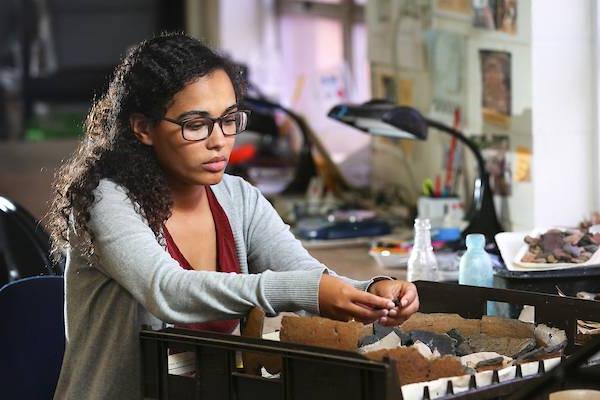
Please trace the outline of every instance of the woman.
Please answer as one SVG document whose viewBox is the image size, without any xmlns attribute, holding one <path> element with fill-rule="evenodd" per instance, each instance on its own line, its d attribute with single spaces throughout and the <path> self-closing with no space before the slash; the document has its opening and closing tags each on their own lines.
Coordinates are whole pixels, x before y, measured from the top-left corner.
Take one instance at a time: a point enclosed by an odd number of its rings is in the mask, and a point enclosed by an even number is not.
<svg viewBox="0 0 600 400">
<path fill-rule="evenodd" d="M 138 336 L 141 326 L 160 328 L 164 323 L 189 324 L 193 327 L 231 333 L 239 318 L 258 305 L 270 316 L 282 311 L 304 311 L 341 320 L 380 321 L 385 324 L 398 324 L 419 308 L 415 285 L 383 278 L 362 283 L 337 276 L 304 250 L 259 191 L 241 179 L 223 174 L 236 136 L 244 130 L 249 113 L 241 105 L 243 83 L 235 69 L 228 62 L 197 41 L 179 33 L 161 36 L 137 45 L 118 66 L 106 94 L 95 103 L 87 119 L 85 136 L 76 154 L 59 170 L 51 218 L 54 249 L 67 248 L 66 287 L 66 330 L 68 342 L 55 399 L 141 399 L 141 361 Z M 399 308 L 391 300 L 400 300 Z"/>
</svg>

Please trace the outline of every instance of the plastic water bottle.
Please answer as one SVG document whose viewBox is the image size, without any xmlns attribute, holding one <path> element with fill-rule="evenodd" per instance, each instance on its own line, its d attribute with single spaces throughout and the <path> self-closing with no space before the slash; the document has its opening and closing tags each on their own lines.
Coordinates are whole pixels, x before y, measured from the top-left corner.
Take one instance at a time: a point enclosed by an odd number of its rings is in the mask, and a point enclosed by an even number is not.
<svg viewBox="0 0 600 400">
<path fill-rule="evenodd" d="M 485 236 L 481 234 L 468 234 L 466 240 L 467 250 L 460 259 L 459 270 L 459 284 L 484 287 L 493 287 L 493 269 L 490 257 L 484 248 L 485 244 Z M 496 311 L 493 304 L 487 303 L 487 315 L 495 315 Z"/>
<path fill-rule="evenodd" d="M 407 280 L 410 281 L 422 280 L 437 281 L 437 272 L 438 266 L 431 242 L 431 225 L 429 219 L 416 219 L 414 224 L 415 234 L 414 244 L 407 264 Z"/>
<path fill-rule="evenodd" d="M 485 237 L 481 234 L 468 234 L 466 240 L 467 250 L 461 258 L 459 266 L 459 284 L 489 287 L 493 287 L 493 271 L 491 259 L 484 249 L 485 243 Z"/>
</svg>

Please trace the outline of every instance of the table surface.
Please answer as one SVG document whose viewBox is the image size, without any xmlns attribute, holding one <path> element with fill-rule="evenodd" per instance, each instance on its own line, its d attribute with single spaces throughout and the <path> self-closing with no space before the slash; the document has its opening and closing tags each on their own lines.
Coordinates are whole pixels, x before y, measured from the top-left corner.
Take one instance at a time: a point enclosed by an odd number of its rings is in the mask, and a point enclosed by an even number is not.
<svg viewBox="0 0 600 400">
<path fill-rule="evenodd" d="M 368 253 L 369 247 L 366 245 L 356 245 L 351 247 L 313 248 L 308 248 L 309 253 L 318 260 L 333 270 L 338 274 L 350 278 L 358 280 L 367 280 L 373 277 L 382 275 L 394 277 L 398 279 L 406 279 L 406 268 L 382 268 L 378 266 L 373 258 Z"/>
</svg>

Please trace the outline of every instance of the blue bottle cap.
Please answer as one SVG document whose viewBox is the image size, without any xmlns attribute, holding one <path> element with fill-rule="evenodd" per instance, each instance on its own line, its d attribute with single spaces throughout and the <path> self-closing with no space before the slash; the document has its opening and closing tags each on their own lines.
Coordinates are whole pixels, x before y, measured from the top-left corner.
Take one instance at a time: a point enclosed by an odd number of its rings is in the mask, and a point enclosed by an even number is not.
<svg viewBox="0 0 600 400">
<path fill-rule="evenodd" d="M 468 249 L 483 249 L 485 246 L 485 236 L 482 234 L 469 234 L 466 238 L 466 245 Z"/>
</svg>

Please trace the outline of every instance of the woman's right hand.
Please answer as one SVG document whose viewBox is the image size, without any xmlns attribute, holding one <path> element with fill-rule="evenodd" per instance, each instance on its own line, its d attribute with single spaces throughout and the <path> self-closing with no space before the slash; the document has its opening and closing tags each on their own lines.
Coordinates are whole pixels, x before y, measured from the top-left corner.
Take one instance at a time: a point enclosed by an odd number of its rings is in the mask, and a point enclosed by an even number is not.
<svg viewBox="0 0 600 400">
<path fill-rule="evenodd" d="M 336 277 L 325 274 L 321 277 L 319 288 L 319 307 L 321 316 L 337 320 L 346 321 L 353 319 L 366 323 L 374 322 L 380 318 L 388 315 L 388 310 L 395 307 L 394 303 L 389 299 L 377 296 L 368 292 L 359 290 L 342 281 Z"/>
</svg>

